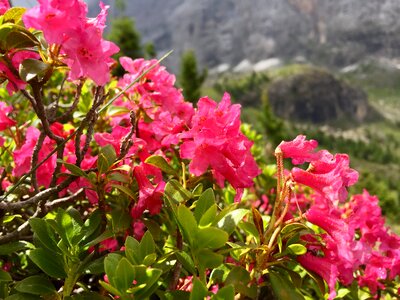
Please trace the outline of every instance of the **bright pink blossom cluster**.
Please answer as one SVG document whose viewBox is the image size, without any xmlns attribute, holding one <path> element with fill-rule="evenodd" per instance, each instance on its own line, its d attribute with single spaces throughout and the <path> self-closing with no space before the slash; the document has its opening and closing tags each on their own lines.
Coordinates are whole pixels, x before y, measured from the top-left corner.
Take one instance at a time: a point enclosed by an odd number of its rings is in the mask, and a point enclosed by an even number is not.
<svg viewBox="0 0 400 300">
<path fill-rule="evenodd" d="M 318 226 L 325 231 L 319 235 L 323 239 L 323 244 L 313 235 L 302 236 L 307 243 L 308 253 L 297 258 L 300 263 L 307 269 L 315 272 L 325 279 L 330 289 L 330 300 L 336 296 L 335 285 L 338 280 L 345 285 L 349 285 L 356 279 L 360 286 L 367 286 L 373 294 L 384 287 L 382 281 L 387 279 L 391 280 L 400 274 L 400 237 L 392 233 L 387 229 L 379 207 L 377 198 L 370 195 L 366 191 L 362 194 L 353 196 L 348 203 L 343 204 L 339 203 L 347 198 L 346 188 L 358 180 L 358 173 L 350 168 L 347 155 L 341 154 L 332 155 L 325 150 L 314 152 L 318 142 L 312 140 L 308 141 L 304 136 L 299 136 L 292 141 L 280 143 L 279 147 L 285 158 L 291 158 L 294 164 L 310 163 L 308 169 L 293 168 L 289 174 L 290 178 L 298 183 L 312 188 L 314 192 L 308 198 L 304 195 L 294 195 L 293 212 L 299 198 L 302 203 L 302 208 L 306 210 L 305 215 L 308 221 Z"/>
<path fill-rule="evenodd" d="M 39 0 L 39 5 L 27 11 L 23 18 L 25 25 L 42 31 L 48 43 L 61 46 L 61 54 L 65 55 L 64 62 L 71 68 L 69 76 L 71 80 L 75 80 L 86 77 L 90 78 L 98 85 L 104 85 L 110 80 L 110 66 L 113 61 L 110 57 L 119 51 L 119 48 L 113 43 L 102 38 L 108 7 L 100 4 L 101 10 L 100 14 L 95 18 L 86 18 L 87 6 L 83 0 Z"/>
</svg>

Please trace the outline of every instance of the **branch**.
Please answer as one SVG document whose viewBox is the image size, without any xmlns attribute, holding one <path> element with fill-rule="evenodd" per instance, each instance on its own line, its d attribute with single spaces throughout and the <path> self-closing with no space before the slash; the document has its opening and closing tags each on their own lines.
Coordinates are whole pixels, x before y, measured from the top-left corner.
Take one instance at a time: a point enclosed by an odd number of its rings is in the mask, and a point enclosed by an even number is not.
<svg viewBox="0 0 400 300">
<path fill-rule="evenodd" d="M 73 194 L 66 197 L 60 198 L 52 201 L 45 204 L 45 207 L 49 210 L 53 209 L 55 207 L 64 203 L 73 201 L 79 198 L 84 195 L 84 189 L 82 188 Z"/>
<path fill-rule="evenodd" d="M 42 147 L 46 136 L 44 132 L 42 131 L 41 131 L 33 151 L 31 159 L 31 166 L 35 166 L 37 164 L 39 152 Z M 35 192 L 39 192 L 39 187 L 37 181 L 36 171 L 34 171 L 33 173 L 32 171 L 31 181 L 33 186 L 35 190 Z"/>
<path fill-rule="evenodd" d="M 1 236 L 0 237 L 0 244 L 4 244 L 9 242 L 15 239 L 20 237 L 25 234 L 29 231 L 29 220 L 27 220 L 15 230 L 5 235 Z M 40 212 L 40 208 L 39 207 L 36 211 L 30 218 L 33 218 L 38 216 Z"/>
</svg>

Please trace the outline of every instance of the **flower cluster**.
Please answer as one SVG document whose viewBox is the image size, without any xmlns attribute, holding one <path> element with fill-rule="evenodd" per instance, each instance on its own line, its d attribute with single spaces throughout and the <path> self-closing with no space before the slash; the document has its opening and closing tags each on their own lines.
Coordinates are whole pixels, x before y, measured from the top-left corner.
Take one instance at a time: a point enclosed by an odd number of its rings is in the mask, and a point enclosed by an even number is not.
<svg viewBox="0 0 400 300">
<path fill-rule="evenodd" d="M 317 141 L 307 141 L 305 136 L 299 136 L 291 142 L 282 142 L 279 147 L 284 157 L 291 158 L 294 164 L 310 162 L 310 166 L 305 170 L 298 168 L 293 168 L 289 175 L 295 182 L 313 188 L 313 194 L 308 197 L 308 203 L 305 214 L 307 220 L 325 231 L 319 235 L 324 243 L 320 243 L 313 235 L 307 235 L 302 238 L 308 243 L 308 253 L 297 258 L 300 263 L 307 269 L 313 271 L 326 280 L 330 289 L 330 300 L 336 296 L 335 285 L 338 280 L 345 285 L 349 285 L 356 279 L 360 286 L 367 286 L 373 294 L 385 286 L 379 281 L 391 280 L 400 274 L 399 264 L 400 260 L 400 237 L 392 233 L 385 227 L 385 223 L 380 210 L 377 197 L 372 196 L 366 191 L 362 194 L 352 196 L 349 202 L 342 205 L 347 196 L 346 188 L 356 182 L 358 178 L 357 172 L 349 168 L 348 156 L 343 154 L 332 155 L 325 150 L 315 152 Z"/>
<path fill-rule="evenodd" d="M 113 43 L 102 38 L 108 7 L 100 4 L 101 10 L 100 14 L 95 18 L 86 18 L 87 6 L 83 0 L 69 0 L 65 1 L 55 0 L 41 0 L 40 5 L 31 9 L 24 15 L 23 20 L 26 26 L 42 30 L 45 37 L 48 43 L 57 45 L 61 47 L 60 52 L 64 57 L 63 61 L 71 68 L 69 76 L 71 80 L 75 80 L 86 77 L 90 78 L 98 85 L 105 85 L 110 79 L 110 66 L 113 61 L 110 57 L 119 51 L 119 48 Z"/>
</svg>

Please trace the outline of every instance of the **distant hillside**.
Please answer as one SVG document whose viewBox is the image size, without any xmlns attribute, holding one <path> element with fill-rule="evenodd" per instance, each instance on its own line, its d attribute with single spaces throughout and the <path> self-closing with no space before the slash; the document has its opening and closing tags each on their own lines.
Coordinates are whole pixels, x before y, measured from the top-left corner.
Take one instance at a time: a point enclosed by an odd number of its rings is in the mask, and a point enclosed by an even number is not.
<svg viewBox="0 0 400 300">
<path fill-rule="evenodd" d="M 323 0 L 253 0 L 249 1 L 221 0 L 128 0 L 124 14 L 135 18 L 137 26 L 146 41 L 154 41 L 156 48 L 159 52 L 176 49 L 169 61 L 176 64 L 183 50 L 190 48 L 195 49 L 201 64 L 211 67 L 226 63 L 233 67 L 246 58 L 255 63 L 269 57 L 291 58 L 300 56 L 312 61 L 328 65 L 343 66 L 351 64 L 368 55 L 392 57 L 400 56 L 400 18 L 400 0 L 337 0 L 333 1 Z M 97 0 L 89 0 L 90 10 L 94 11 L 98 10 Z M 109 4 L 116 1 L 106 0 Z"/>
</svg>

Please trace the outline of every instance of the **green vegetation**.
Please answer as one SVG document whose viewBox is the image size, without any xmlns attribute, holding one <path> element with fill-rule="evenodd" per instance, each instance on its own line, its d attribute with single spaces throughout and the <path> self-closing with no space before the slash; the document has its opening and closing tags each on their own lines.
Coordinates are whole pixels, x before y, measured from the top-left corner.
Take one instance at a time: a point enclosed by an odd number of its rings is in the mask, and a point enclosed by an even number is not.
<svg viewBox="0 0 400 300">
<path fill-rule="evenodd" d="M 180 72 L 178 80 L 180 87 L 182 87 L 184 96 L 186 100 L 195 103 L 200 98 L 201 94 L 201 87 L 205 80 L 207 76 L 207 70 L 205 69 L 199 74 L 197 63 L 197 59 L 193 50 L 189 50 L 182 55 L 180 68 Z"/>
</svg>

